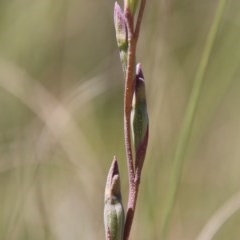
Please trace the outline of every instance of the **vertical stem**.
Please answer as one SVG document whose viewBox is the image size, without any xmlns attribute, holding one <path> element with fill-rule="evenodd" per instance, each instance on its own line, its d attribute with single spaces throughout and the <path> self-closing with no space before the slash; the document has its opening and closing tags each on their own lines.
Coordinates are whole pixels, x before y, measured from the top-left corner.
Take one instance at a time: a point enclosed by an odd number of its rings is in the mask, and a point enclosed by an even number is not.
<svg viewBox="0 0 240 240">
<path fill-rule="evenodd" d="M 135 69 L 136 47 L 139 33 L 141 22 L 146 0 L 142 0 L 141 3 L 137 20 L 136 30 L 134 32 L 134 16 L 130 12 L 130 10 L 126 7 L 124 10 L 127 21 L 128 35 L 128 56 L 126 76 L 125 82 L 124 101 L 124 127 L 125 145 L 127 160 L 129 184 L 128 207 L 126 217 L 125 227 L 124 232 L 124 240 L 128 240 L 132 224 L 137 199 L 139 183 L 135 181 L 135 171 L 134 167 L 132 151 L 131 142 L 131 137 L 130 132 L 131 134 L 130 123 L 130 118 L 135 81 L 134 79 L 135 75 Z"/>
<path fill-rule="evenodd" d="M 170 222 L 172 214 L 176 199 L 177 191 L 180 179 L 184 160 L 186 155 L 186 151 L 189 140 L 190 135 L 199 98 L 201 87 L 206 70 L 212 48 L 216 35 L 224 10 L 227 0 L 220 0 L 216 12 L 216 14 L 209 32 L 206 41 L 201 58 L 200 62 L 193 85 L 191 94 L 190 95 L 187 107 L 185 116 L 183 121 L 183 125 L 180 133 L 178 143 L 174 157 L 173 162 L 173 171 L 171 181 L 170 189 L 170 193 L 167 200 L 167 205 L 163 221 L 162 235 L 161 239 L 163 240 L 167 239 Z"/>
<path fill-rule="evenodd" d="M 129 185 L 130 189 L 129 193 L 129 197 L 132 191 L 134 182 L 134 168 L 132 150 L 131 146 L 130 123 L 131 106 L 132 102 L 134 86 L 134 82 L 133 80 L 134 76 L 135 56 L 135 43 L 133 39 L 133 19 L 130 13 L 127 8 L 126 12 L 126 16 L 128 25 L 128 37 L 129 35 L 128 44 L 128 56 L 127 67 L 125 83 L 124 98 L 124 127 L 125 147 L 127 159 L 128 171 L 129 181 Z"/>
<path fill-rule="evenodd" d="M 125 227 L 124 232 L 124 240 L 128 239 L 132 223 L 134 213 L 136 197 L 135 185 L 134 181 L 135 175 L 133 159 L 131 144 L 130 125 L 130 118 L 132 101 L 134 89 L 134 75 L 135 57 L 136 43 L 133 38 L 133 34 L 131 32 L 129 35 L 129 40 L 128 59 L 126 79 L 125 83 L 124 106 L 124 128 L 125 144 L 127 159 L 128 172 L 129 182 L 128 208 L 127 210 Z"/>
</svg>

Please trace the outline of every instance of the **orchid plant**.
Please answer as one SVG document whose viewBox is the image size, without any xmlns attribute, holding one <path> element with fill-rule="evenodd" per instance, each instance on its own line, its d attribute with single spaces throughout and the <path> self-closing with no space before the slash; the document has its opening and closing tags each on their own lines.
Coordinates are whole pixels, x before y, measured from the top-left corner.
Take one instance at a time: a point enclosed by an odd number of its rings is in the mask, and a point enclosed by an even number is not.
<svg viewBox="0 0 240 240">
<path fill-rule="evenodd" d="M 116 38 L 125 79 L 124 102 L 124 133 L 129 185 L 129 191 L 127 208 L 125 217 L 121 196 L 120 177 L 117 160 L 115 155 L 107 177 L 105 192 L 104 219 L 106 240 L 127 240 L 129 237 L 134 216 L 137 200 L 139 185 L 148 142 L 148 136 L 149 122 L 148 118 L 144 78 L 142 68 L 140 63 L 136 64 L 136 48 L 146 0 L 125 0 L 123 10 L 116 1 L 114 9 L 114 22 L 116 33 Z"/>
</svg>

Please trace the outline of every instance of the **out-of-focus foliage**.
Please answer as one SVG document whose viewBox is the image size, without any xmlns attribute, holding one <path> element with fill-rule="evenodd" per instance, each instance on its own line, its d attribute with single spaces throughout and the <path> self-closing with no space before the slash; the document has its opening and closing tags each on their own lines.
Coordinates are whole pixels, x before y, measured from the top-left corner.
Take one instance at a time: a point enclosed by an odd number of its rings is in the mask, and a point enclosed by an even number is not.
<svg viewBox="0 0 240 240">
<path fill-rule="evenodd" d="M 116 43 L 113 22 L 113 1 L 62 0 L 1 0 L 0 5 L 0 239 L 7 240 L 80 240 L 104 239 L 103 212 L 104 187 L 107 173 L 114 153 L 118 157 L 122 183 L 123 201 L 125 205 L 128 192 L 127 178 L 123 140 L 123 76 Z M 150 124 L 148 149 L 142 176 L 136 215 L 130 239 L 146 240 L 159 239 L 163 213 L 169 188 L 173 156 L 186 105 L 207 34 L 215 14 L 218 1 L 199 0 L 165 1 L 147 1 L 138 50 L 138 59 L 142 64 L 144 71 L 148 102 Z M 187 240 L 196 239 L 204 226 L 217 210 L 224 206 L 225 202 L 240 191 L 240 112 L 239 108 L 240 96 L 240 2 L 236 0 L 229 0 L 217 35 L 204 78 L 204 82 L 193 127 L 170 229 L 170 239 Z M 240 235 L 240 215 L 237 211 L 222 227 L 213 239 L 218 240 L 238 240 Z"/>
</svg>

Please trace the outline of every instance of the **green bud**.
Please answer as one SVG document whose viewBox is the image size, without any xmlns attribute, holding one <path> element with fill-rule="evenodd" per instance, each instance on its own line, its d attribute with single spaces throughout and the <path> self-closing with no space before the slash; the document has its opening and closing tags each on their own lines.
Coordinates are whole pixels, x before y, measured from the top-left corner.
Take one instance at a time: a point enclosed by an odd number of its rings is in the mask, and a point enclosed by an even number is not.
<svg viewBox="0 0 240 240">
<path fill-rule="evenodd" d="M 145 157 L 146 150 L 148 139 L 148 133 L 149 123 L 147 109 L 146 97 L 145 86 L 144 77 L 141 69 L 141 65 L 137 63 L 136 70 L 136 77 L 135 88 L 133 98 L 131 116 L 131 123 L 132 135 L 133 143 L 135 148 L 136 158 L 137 159 L 141 158 L 141 161 L 143 161 Z M 136 165 L 138 164 L 136 161 Z"/>
<path fill-rule="evenodd" d="M 117 161 L 115 157 L 114 158 L 111 167 L 110 167 L 107 179 L 105 190 L 105 195 L 104 216 L 105 231 L 106 239 L 109 240 L 121 240 L 123 239 L 124 217 L 124 207 L 123 209 L 121 194 L 120 179 Z"/>
<path fill-rule="evenodd" d="M 127 5 L 133 15 L 134 15 L 138 5 L 139 0 L 127 0 Z"/>
</svg>

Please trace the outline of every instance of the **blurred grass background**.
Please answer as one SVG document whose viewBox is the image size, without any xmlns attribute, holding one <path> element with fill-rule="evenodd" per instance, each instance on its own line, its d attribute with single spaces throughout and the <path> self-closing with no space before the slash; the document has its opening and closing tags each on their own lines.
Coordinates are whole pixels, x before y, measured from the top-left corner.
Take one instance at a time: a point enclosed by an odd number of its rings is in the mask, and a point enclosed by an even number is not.
<svg viewBox="0 0 240 240">
<path fill-rule="evenodd" d="M 123 139 L 123 76 L 115 39 L 113 24 L 113 1 L 59 0 L 1 0 L 0 8 L 0 240 L 49 240 L 104 239 L 103 216 L 103 196 L 107 172 L 114 154 L 119 158 L 123 195 L 125 206 L 128 193 L 128 188 Z M 172 160 L 188 99 L 207 35 L 214 17 L 218 1 L 196 0 L 192 1 L 188 0 L 177 1 L 154 0 L 147 1 L 139 43 L 137 60 L 142 62 L 146 83 L 150 122 L 150 135 L 148 151 L 143 172 L 136 214 L 131 235 L 132 240 L 160 239 L 161 230 L 173 163 Z M 240 93 L 240 2 L 236 0 L 228 0 L 207 68 L 188 147 L 182 176 L 171 223 L 169 239 L 195 240 L 207 222 L 229 199 L 240 191 L 240 113 L 239 109 Z M 212 239 L 217 240 L 238 240 L 240 235 L 240 213 L 236 211 Z"/>
</svg>

